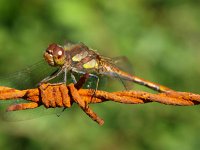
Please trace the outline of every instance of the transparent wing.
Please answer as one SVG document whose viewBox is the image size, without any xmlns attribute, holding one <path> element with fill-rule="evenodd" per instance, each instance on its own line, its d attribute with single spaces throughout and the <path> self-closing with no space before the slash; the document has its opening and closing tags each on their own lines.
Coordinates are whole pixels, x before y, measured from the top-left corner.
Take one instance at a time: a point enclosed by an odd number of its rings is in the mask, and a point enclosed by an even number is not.
<svg viewBox="0 0 200 150">
<path fill-rule="evenodd" d="M 122 56 L 118 57 L 112 58 L 113 63 L 119 68 L 122 70 L 126 71 L 127 72 L 132 72 L 133 68 L 132 64 L 131 63 L 127 57 L 125 56 Z"/>
<path fill-rule="evenodd" d="M 21 89 L 33 88 L 37 87 L 39 82 L 43 79 L 48 76 L 58 68 L 55 68 L 51 67 L 44 61 L 40 61 L 22 70 L 6 75 L 0 77 L 0 85 L 3 86 L 7 86 L 12 88 Z M 0 111 L 1 115 L 4 119 L 9 121 L 10 120 L 14 121 L 31 119 L 36 118 L 49 114 L 55 114 L 63 111 L 59 108 L 57 113 L 57 109 L 47 109 L 41 106 L 41 107 L 33 109 L 22 110 L 20 111 L 6 112 L 6 108 L 10 105 L 19 103 L 23 103 L 27 102 L 21 99 L 17 99 L 15 100 L 5 101 L 1 100 L 0 103 Z M 59 76 L 58 78 L 52 81 L 52 82 L 56 82 L 63 81 L 63 76 Z"/>
<path fill-rule="evenodd" d="M 126 72 L 131 73 L 133 72 L 133 67 L 131 63 L 127 57 L 125 56 L 120 56 L 122 57 L 117 57 L 113 58 L 113 59 L 115 66 L 116 66 L 120 69 Z M 126 90 L 130 90 L 133 89 L 134 86 L 132 82 L 125 80 L 124 80 L 119 77 L 116 77 L 120 79 L 120 80 L 124 86 Z"/>
<path fill-rule="evenodd" d="M 131 63 L 128 59 L 128 58 L 124 56 L 119 56 L 121 57 L 117 57 L 110 59 L 112 58 L 105 58 L 105 57 L 102 59 L 106 59 L 104 60 L 109 61 L 109 63 L 123 71 L 130 73 L 132 72 L 133 68 Z M 133 89 L 133 83 L 129 81 L 125 80 L 121 78 L 117 75 L 114 76 L 117 78 L 121 81 L 123 85 L 126 90 L 130 90 Z"/>
<path fill-rule="evenodd" d="M 50 67 L 46 62 L 42 60 L 22 70 L 18 71 L 17 72 L 8 74 L 0 77 L 0 85 L 3 86 L 8 86 L 13 88 L 22 89 L 32 88 L 37 87 L 38 83 L 43 79 L 48 76 L 54 71 L 56 70 L 56 68 Z"/>
</svg>

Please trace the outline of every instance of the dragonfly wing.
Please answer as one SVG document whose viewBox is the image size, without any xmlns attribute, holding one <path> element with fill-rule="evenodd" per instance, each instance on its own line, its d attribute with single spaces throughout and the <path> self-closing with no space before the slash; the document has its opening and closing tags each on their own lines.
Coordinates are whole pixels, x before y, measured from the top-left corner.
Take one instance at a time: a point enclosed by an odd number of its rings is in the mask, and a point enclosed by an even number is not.
<svg viewBox="0 0 200 150">
<path fill-rule="evenodd" d="M 43 79 L 48 76 L 58 68 L 51 67 L 44 61 L 39 61 L 39 62 L 32 65 L 24 69 L 8 75 L 2 75 L 2 72 L 1 74 L 0 81 L 0 85 L 2 86 L 6 86 L 18 89 L 24 89 L 37 87 L 39 82 Z M 15 100 L 9 100 L 3 101 L 5 100 L 0 100 L 0 115 L 3 120 L 12 121 L 16 121 L 27 120 L 50 114 L 56 114 L 62 112 L 62 109 L 47 109 L 42 106 L 34 109 L 30 109 L 17 111 L 6 112 L 7 107 L 11 105 L 29 102 L 21 99 L 17 99 Z M 62 80 L 63 82 L 63 77 L 61 74 L 61 76 L 51 82 L 56 82 Z"/>
<path fill-rule="evenodd" d="M 50 67 L 47 63 L 43 61 L 39 61 L 39 62 L 32 65 L 24 69 L 11 74 L 5 75 L 0 77 L 0 85 L 3 86 L 7 86 L 19 89 L 24 89 L 37 87 L 39 82 L 43 79 L 51 74 L 57 68 Z"/>
<path fill-rule="evenodd" d="M 118 76 L 115 77 L 118 78 L 122 83 L 126 91 L 127 90 L 132 90 L 134 87 L 133 83 L 127 80 L 125 80 L 121 78 Z"/>
<path fill-rule="evenodd" d="M 126 56 L 119 56 L 121 57 L 116 57 L 112 58 L 113 64 L 120 69 L 126 72 L 132 73 L 133 71 L 133 66 L 130 61 Z"/>
<path fill-rule="evenodd" d="M 118 57 L 112 58 L 112 65 L 113 65 L 121 70 L 125 71 L 126 72 L 130 72 L 128 73 L 132 72 L 133 68 L 132 64 L 131 63 L 126 56 L 122 56 Z M 119 79 L 122 83 L 125 88 L 125 90 L 129 90 L 133 89 L 134 85 L 133 86 L 133 82 L 126 80 L 125 80 L 121 78 L 120 77 L 120 76 L 116 74 L 115 77 Z"/>
</svg>

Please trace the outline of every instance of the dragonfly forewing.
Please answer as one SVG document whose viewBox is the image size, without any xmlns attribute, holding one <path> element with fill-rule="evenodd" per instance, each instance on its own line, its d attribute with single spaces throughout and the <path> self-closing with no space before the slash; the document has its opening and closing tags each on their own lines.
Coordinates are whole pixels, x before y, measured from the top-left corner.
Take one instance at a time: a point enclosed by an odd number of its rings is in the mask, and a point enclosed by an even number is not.
<svg viewBox="0 0 200 150">
<path fill-rule="evenodd" d="M 42 60 L 38 62 L 30 66 L 29 66 L 22 70 L 3 76 L 0 77 L 0 86 L 7 86 L 9 87 L 23 90 L 24 89 L 33 88 L 37 87 L 41 80 L 48 76 L 54 71 L 57 69 L 52 67 L 48 66 L 45 61 Z M 36 118 L 50 114 L 56 114 L 62 112 L 62 109 L 47 109 L 42 106 L 35 109 L 30 109 L 26 110 L 16 111 L 7 112 L 6 110 L 10 105 L 14 105 L 20 103 L 27 103 L 27 101 L 21 99 L 18 99 L 14 100 L 5 100 L 7 101 L 0 100 L 0 110 L 1 118 L 3 118 L 3 120 L 12 121 L 19 121 L 32 119 Z M 63 81 L 63 76 L 59 76 L 58 78 L 52 81 L 53 82 L 59 82 Z"/>
<path fill-rule="evenodd" d="M 13 88 L 22 89 L 32 88 L 37 87 L 39 82 L 54 71 L 57 69 L 49 66 L 45 63 L 46 62 L 42 60 L 38 62 L 30 66 L 29 66 L 22 70 L 14 72 L 15 73 L 10 73 L 6 75 L 2 76 L 0 76 L 0 86 L 8 86 Z"/>
</svg>

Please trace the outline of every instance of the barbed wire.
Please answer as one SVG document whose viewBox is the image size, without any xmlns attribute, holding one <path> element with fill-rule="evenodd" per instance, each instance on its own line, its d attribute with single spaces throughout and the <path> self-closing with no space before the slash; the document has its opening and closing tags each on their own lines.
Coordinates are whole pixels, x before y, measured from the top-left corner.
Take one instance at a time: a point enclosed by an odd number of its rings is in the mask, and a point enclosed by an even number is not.
<svg viewBox="0 0 200 150">
<path fill-rule="evenodd" d="M 47 108 L 52 108 L 59 107 L 70 108 L 73 103 L 77 103 L 82 110 L 93 120 L 101 125 L 105 122 L 89 107 L 89 104 L 95 104 L 110 101 L 126 104 L 143 104 L 153 102 L 157 102 L 162 104 L 180 106 L 191 106 L 200 104 L 200 95 L 192 93 L 186 92 L 171 91 L 164 93 L 160 93 L 154 94 L 146 92 L 140 91 L 129 91 L 109 92 L 97 90 L 89 89 L 81 89 L 82 85 L 85 83 L 86 77 L 82 77 L 77 84 L 71 84 L 67 85 L 63 84 L 52 84 L 48 83 L 40 85 L 38 88 L 33 89 L 19 90 L 7 87 L 0 86 L 0 100 L 13 100 L 21 98 L 28 101 L 28 103 L 15 104 L 8 107 L 6 111 L 13 111 L 29 109 L 33 109 L 43 105 Z"/>
</svg>

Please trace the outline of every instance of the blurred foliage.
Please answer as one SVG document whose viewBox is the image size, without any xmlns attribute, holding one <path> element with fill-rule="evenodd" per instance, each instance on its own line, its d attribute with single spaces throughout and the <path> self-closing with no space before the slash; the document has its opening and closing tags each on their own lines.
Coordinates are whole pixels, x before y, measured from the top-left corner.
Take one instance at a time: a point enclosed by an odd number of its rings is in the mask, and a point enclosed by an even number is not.
<svg viewBox="0 0 200 150">
<path fill-rule="evenodd" d="M 149 80 L 154 81 L 180 91 L 188 91 L 200 93 L 200 70 L 199 66 L 200 50 L 200 2 L 197 0 L 154 0 L 95 0 L 59 0 L 55 1 L 51 0 L 0 0 L 0 65 L 1 75 L 9 74 L 11 72 L 19 70 L 42 59 L 42 53 L 50 43 L 55 42 L 63 45 L 67 40 L 76 42 L 80 41 L 95 49 L 100 53 L 110 57 L 123 56 L 127 56 L 133 66 L 134 74 Z M 191 107 L 183 107 L 165 106 L 158 104 L 132 105 L 127 105 L 108 103 L 91 106 L 105 121 L 104 127 L 100 127 L 88 118 L 76 105 L 65 111 L 59 118 L 54 115 L 41 117 L 36 119 L 16 122 L 10 122 L 0 121 L 0 149 L 75 149 L 79 150 L 90 149 L 117 149 L 134 149 L 138 150 L 145 149 L 160 149 L 164 150 L 173 149 L 180 149 L 184 150 L 193 149 L 199 149 L 200 123 L 199 106 Z M 135 86 L 136 89 L 144 90 L 145 88 L 139 86 Z M 117 90 L 113 85 L 112 90 Z"/>
</svg>

